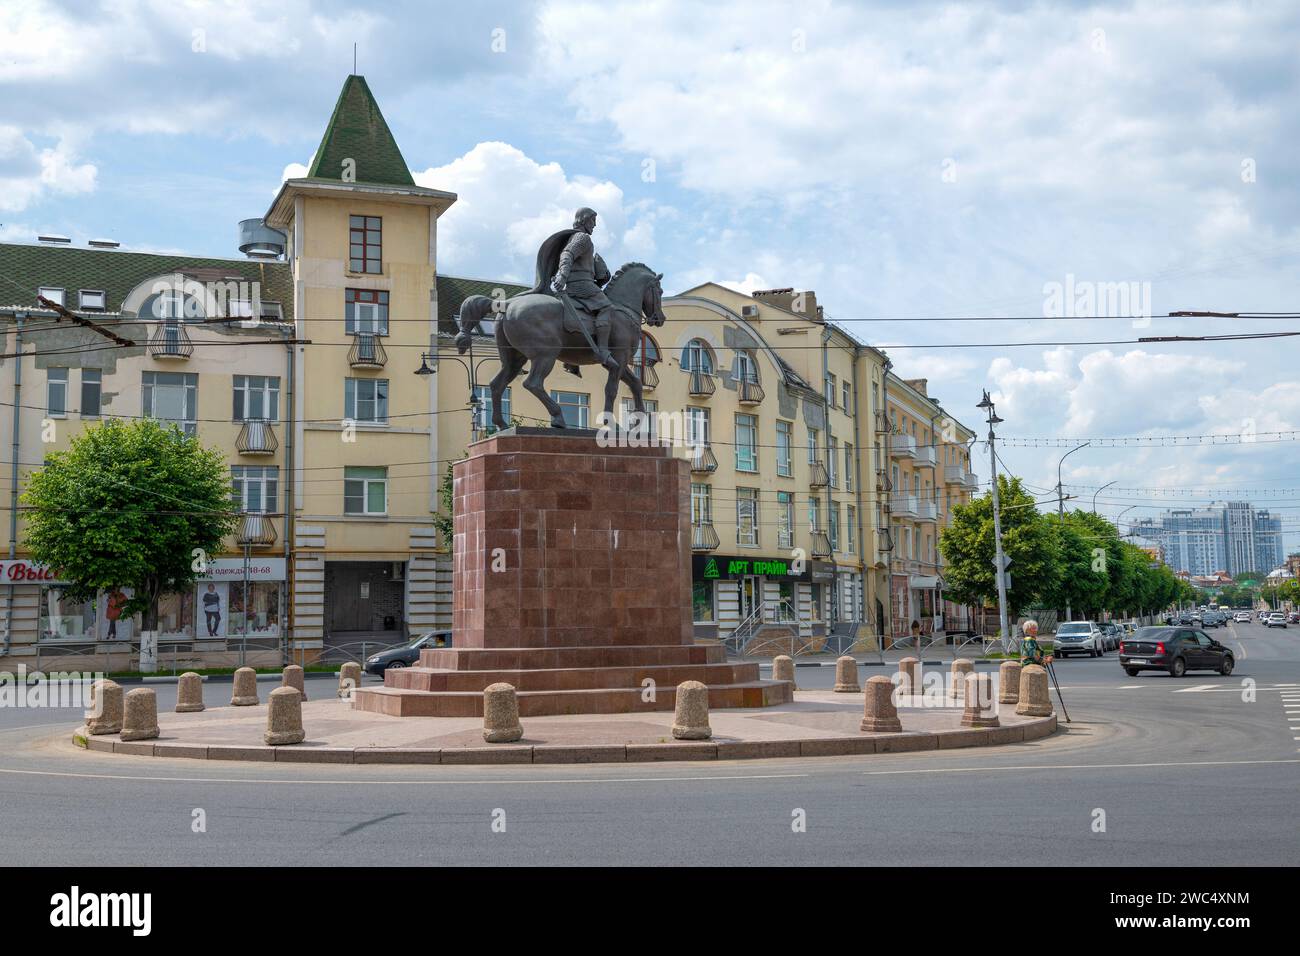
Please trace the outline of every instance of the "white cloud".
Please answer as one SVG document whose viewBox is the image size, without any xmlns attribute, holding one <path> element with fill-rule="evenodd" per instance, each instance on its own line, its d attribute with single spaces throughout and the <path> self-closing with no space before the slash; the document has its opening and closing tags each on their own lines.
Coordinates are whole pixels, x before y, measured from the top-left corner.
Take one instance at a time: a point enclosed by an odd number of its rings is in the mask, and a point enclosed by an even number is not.
<svg viewBox="0 0 1300 956">
<path fill-rule="evenodd" d="M 17 127 L 0 125 L 0 211 L 22 211 L 48 193 L 77 194 L 92 191 L 96 186 L 97 167 L 89 163 L 79 163 L 69 144 L 62 139 L 53 147 L 40 149 L 24 136 Z"/>
</svg>

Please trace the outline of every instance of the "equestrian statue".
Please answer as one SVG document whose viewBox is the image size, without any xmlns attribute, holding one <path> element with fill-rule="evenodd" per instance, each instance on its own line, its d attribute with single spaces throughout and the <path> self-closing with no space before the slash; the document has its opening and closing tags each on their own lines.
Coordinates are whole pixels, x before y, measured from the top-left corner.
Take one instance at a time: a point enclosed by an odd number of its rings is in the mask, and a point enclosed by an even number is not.
<svg viewBox="0 0 1300 956">
<path fill-rule="evenodd" d="M 494 333 L 502 367 L 491 382 L 492 422 L 497 429 L 506 429 L 501 400 L 505 388 L 520 374 L 526 362 L 530 367 L 523 386 L 546 406 L 554 428 L 567 428 L 561 408 L 550 396 L 544 383 L 557 361 L 576 374 L 580 365 L 600 365 L 606 369 L 604 422 L 614 423 L 613 407 L 620 379 L 631 389 L 636 413 L 645 414 L 641 380 L 630 368 L 641 341 L 642 318 L 652 326 L 663 326 L 661 275 L 640 262 L 625 263 L 612 278 L 592 239 L 598 215 L 588 207 L 577 210 L 573 228 L 557 232 L 545 240 L 538 251 L 535 287 L 501 302 L 485 295 L 471 295 L 460 304 L 456 345 L 462 355 L 469 348 L 475 328 L 484 318 L 496 318 Z"/>
</svg>

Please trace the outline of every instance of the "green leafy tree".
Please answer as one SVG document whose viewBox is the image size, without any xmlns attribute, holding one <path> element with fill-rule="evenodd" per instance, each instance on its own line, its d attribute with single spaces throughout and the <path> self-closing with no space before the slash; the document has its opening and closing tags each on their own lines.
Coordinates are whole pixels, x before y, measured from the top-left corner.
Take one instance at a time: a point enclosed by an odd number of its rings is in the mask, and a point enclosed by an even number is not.
<svg viewBox="0 0 1300 956">
<path fill-rule="evenodd" d="M 146 418 L 128 423 L 112 419 L 87 429 L 72 440 L 69 450 L 48 455 L 44 468 L 30 475 L 22 501 L 26 508 L 26 542 L 34 560 L 55 569 L 68 584 L 73 600 L 91 600 L 99 590 L 131 589 L 134 595 L 122 606 L 125 614 L 143 613 L 145 631 L 156 630 L 156 601 L 161 594 L 192 588 L 210 555 L 220 552 L 223 537 L 233 532 L 237 522 L 230 475 L 222 452 L 205 448 L 175 427 Z"/>
<path fill-rule="evenodd" d="M 1059 543 L 1045 517 L 1038 511 L 1033 496 L 1024 490 L 1019 479 L 998 476 L 1004 553 L 1010 558 L 1011 587 L 1007 594 L 1008 612 L 1012 616 L 1057 586 L 1059 571 Z M 941 533 L 939 546 L 946 563 L 945 582 L 947 593 L 960 602 L 991 606 L 998 602 L 994 562 L 995 546 L 991 492 L 954 508 L 951 524 Z"/>
<path fill-rule="evenodd" d="M 1064 611 L 1068 607 L 1075 616 L 1091 616 L 1104 605 L 1109 583 L 1105 561 L 1098 558 L 1093 552 L 1098 546 L 1086 527 L 1080 525 L 1068 514 L 1064 522 L 1052 514 L 1045 519 L 1057 544 L 1059 565 L 1056 579 L 1051 586 L 1037 596 L 1043 605 Z"/>
</svg>

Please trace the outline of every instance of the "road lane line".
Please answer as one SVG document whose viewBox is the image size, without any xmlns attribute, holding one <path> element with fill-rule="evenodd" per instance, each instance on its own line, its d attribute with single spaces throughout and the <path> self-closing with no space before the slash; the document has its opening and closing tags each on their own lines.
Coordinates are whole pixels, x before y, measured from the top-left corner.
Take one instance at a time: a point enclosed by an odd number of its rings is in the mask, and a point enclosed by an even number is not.
<svg viewBox="0 0 1300 956">
<path fill-rule="evenodd" d="M 395 784 L 428 786 L 441 784 L 470 785 L 523 784 L 527 785 L 548 784 L 636 783 L 673 782 L 690 782 L 805 778 L 813 775 L 808 773 L 630 778 L 591 778 L 521 779 L 433 780 L 426 778 L 419 780 L 354 780 L 342 779 L 322 780 L 300 779 L 191 777 L 141 776 L 80 772 L 69 772 L 0 768 L 0 774 L 95 779 L 112 779 L 154 782 L 195 783 L 242 783 L 333 785 L 343 784 L 362 785 L 384 785 Z"/>
<path fill-rule="evenodd" d="M 1118 769 L 1138 769 L 1184 767 L 1290 764 L 1300 764 L 1300 759 L 1288 759 L 1280 759 L 1233 761 L 1199 761 L 1121 764 L 1061 764 L 1025 765 L 1005 767 L 922 768 L 894 770 L 862 771 L 862 775 L 891 775 L 937 773 L 999 772 L 1034 770 Z"/>
</svg>

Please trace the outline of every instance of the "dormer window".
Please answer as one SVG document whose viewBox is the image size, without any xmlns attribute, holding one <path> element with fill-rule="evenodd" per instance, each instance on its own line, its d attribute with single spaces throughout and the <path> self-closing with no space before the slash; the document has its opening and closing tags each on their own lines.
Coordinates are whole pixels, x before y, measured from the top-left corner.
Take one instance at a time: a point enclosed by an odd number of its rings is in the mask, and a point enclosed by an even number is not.
<svg viewBox="0 0 1300 956">
<path fill-rule="evenodd" d="M 38 292 L 39 296 L 56 303 L 59 305 L 65 305 L 64 298 L 65 291 L 63 288 L 49 287 L 39 287 Z"/>
<path fill-rule="evenodd" d="M 79 295 L 80 308 L 84 310 L 102 311 L 106 309 L 106 293 L 102 290 L 80 290 Z"/>
</svg>

